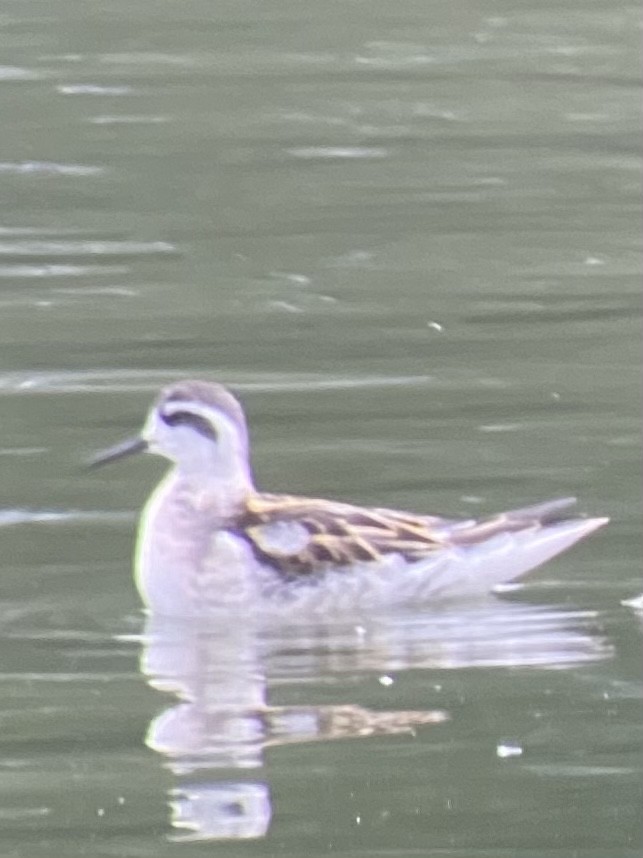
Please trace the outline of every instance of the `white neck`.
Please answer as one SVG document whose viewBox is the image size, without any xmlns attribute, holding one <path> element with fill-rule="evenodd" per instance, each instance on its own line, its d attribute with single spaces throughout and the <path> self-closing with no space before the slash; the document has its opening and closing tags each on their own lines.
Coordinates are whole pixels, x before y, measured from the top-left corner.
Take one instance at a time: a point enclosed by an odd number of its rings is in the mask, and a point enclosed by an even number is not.
<svg viewBox="0 0 643 858">
<path fill-rule="evenodd" d="M 209 446 L 206 453 L 198 444 L 187 455 L 183 454 L 179 462 L 175 462 L 174 475 L 175 479 L 197 497 L 201 498 L 204 505 L 215 507 L 223 513 L 231 511 L 250 494 L 254 492 L 254 484 L 249 463 L 244 456 Z"/>
<path fill-rule="evenodd" d="M 212 414 L 210 410 L 204 408 L 202 417 L 215 423 L 213 437 L 188 424 L 171 426 L 156 411 L 152 411 L 143 432 L 143 437 L 147 440 L 150 451 L 164 456 L 174 464 L 170 480 L 181 487 L 196 500 L 192 505 L 195 509 L 215 507 L 225 514 L 233 511 L 246 496 L 254 491 L 253 479 L 249 459 L 249 444 L 246 429 L 222 413 Z M 200 409 L 192 402 L 189 409 L 198 415 Z"/>
</svg>

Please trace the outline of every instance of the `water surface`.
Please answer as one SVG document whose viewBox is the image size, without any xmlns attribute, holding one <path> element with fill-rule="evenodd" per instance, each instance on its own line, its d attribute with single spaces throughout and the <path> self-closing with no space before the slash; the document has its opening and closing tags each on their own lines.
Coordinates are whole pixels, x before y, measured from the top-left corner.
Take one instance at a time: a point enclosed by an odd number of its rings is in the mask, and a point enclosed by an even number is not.
<svg viewBox="0 0 643 858">
<path fill-rule="evenodd" d="M 390 3 L 115 2 L 106 7 L 7 0 L 1 18 L 0 286 L 1 660 L 0 855 L 283 855 L 414 855 L 626 858 L 641 847 L 641 616 L 620 601 L 640 593 L 639 275 L 640 271 L 638 13 L 628 4 Z M 158 386 L 186 376 L 227 382 L 243 398 L 252 425 L 256 476 L 264 488 L 465 517 L 574 493 L 589 514 L 612 516 L 610 526 L 528 578 L 524 589 L 478 604 L 304 627 L 256 629 L 236 619 L 207 630 L 146 625 L 130 576 L 136 513 L 164 466 L 149 458 L 91 475 L 81 465 L 93 451 L 137 430 Z"/>
</svg>

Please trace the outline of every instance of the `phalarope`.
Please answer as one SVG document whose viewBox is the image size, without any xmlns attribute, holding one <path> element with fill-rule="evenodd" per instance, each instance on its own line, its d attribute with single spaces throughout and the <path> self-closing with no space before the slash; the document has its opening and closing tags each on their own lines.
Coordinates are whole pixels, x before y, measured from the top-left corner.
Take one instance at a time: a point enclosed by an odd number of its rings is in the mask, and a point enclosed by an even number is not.
<svg viewBox="0 0 643 858">
<path fill-rule="evenodd" d="M 150 411 L 141 434 L 95 456 L 92 465 L 104 464 L 144 450 L 167 457 L 174 465 L 147 501 L 140 522 L 135 562 L 137 585 L 145 603 L 153 613 L 184 616 L 207 615 L 222 606 L 279 606 L 292 612 L 305 604 L 319 611 L 350 605 L 369 608 L 471 596 L 489 591 L 499 584 L 511 581 L 560 553 L 607 522 L 608 518 L 564 518 L 564 510 L 575 502 L 573 498 L 559 499 L 477 520 L 456 520 L 381 508 L 367 508 L 321 499 L 262 493 L 255 488 L 251 470 L 248 432 L 243 409 L 235 397 L 222 385 L 201 381 L 184 381 L 164 388 Z"/>
</svg>

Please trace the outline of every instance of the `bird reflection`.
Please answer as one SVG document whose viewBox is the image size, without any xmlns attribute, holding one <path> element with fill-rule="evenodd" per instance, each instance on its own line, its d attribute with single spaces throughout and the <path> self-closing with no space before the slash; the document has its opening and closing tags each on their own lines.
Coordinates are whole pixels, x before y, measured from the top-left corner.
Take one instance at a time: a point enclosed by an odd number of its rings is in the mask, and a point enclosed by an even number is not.
<svg viewBox="0 0 643 858">
<path fill-rule="evenodd" d="M 335 705 L 273 705 L 268 697 L 294 686 L 300 689 L 338 676 L 379 679 L 384 688 L 406 670 L 501 666 L 567 667 L 609 656 L 609 645 L 592 631 L 593 614 L 531 607 L 498 601 L 456 611 L 409 613 L 323 625 L 293 624 L 286 628 L 252 625 L 230 615 L 209 619 L 207 624 L 148 616 L 140 665 L 150 685 L 179 699 L 151 722 L 146 739 L 148 746 L 163 756 L 178 782 L 169 797 L 174 839 L 205 840 L 262 838 L 268 831 L 273 813 L 269 782 L 250 775 L 263 767 L 265 749 L 291 744 L 409 733 L 446 721 L 449 713 L 431 707 L 429 699 L 420 710 L 371 710 L 349 700 Z M 388 705 L 395 695 L 387 693 Z"/>
</svg>

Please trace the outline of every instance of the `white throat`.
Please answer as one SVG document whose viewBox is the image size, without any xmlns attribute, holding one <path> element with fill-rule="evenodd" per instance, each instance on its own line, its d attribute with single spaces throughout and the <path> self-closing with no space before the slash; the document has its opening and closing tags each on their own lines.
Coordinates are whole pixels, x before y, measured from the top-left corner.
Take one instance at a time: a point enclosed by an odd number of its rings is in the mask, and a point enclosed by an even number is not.
<svg viewBox="0 0 643 858">
<path fill-rule="evenodd" d="M 228 454 L 218 446 L 209 445 L 207 451 L 192 448 L 187 454 L 174 461 L 174 471 L 176 478 L 198 490 L 237 500 L 241 496 L 245 496 L 254 489 L 252 476 L 248 460 L 238 454 Z"/>
</svg>

